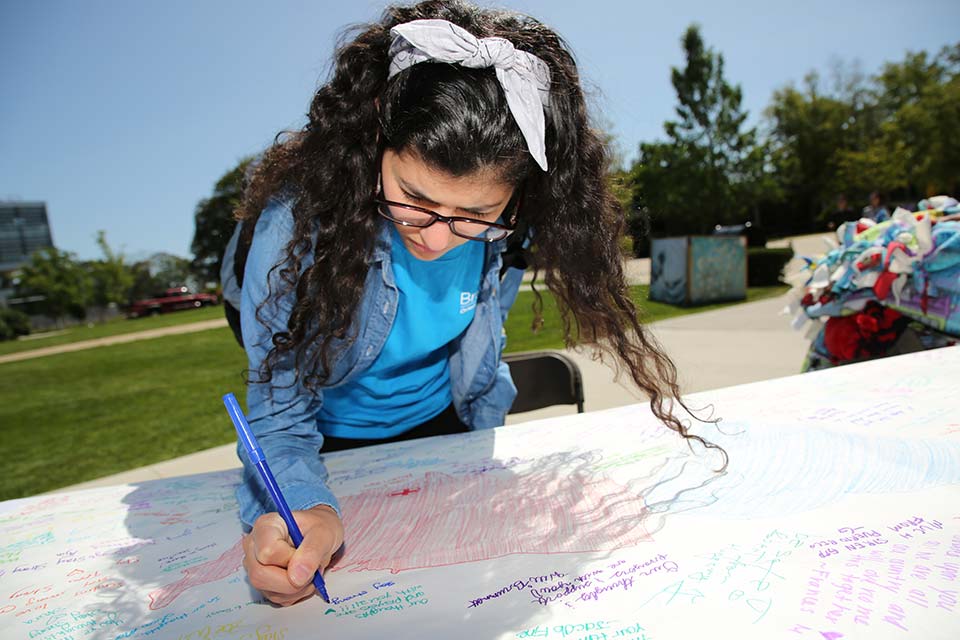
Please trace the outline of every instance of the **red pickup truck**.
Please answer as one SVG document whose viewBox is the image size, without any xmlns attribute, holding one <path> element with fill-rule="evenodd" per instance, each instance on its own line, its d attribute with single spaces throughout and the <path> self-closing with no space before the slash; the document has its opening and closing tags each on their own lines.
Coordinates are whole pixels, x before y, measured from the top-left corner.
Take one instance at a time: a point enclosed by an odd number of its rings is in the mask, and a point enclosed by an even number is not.
<svg viewBox="0 0 960 640">
<path fill-rule="evenodd" d="M 183 286 L 168 289 L 152 298 L 138 300 L 131 304 L 127 311 L 127 318 L 135 318 L 169 312 L 197 308 L 209 305 L 219 304 L 219 298 L 216 294 L 196 293 L 191 293 L 188 287 Z"/>
</svg>

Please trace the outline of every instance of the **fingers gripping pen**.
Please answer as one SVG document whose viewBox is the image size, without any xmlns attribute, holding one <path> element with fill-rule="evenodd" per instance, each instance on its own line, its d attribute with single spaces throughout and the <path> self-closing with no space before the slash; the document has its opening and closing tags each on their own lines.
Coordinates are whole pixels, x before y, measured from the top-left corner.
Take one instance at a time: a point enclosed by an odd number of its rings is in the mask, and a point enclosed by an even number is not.
<svg viewBox="0 0 960 640">
<path fill-rule="evenodd" d="M 264 455 L 233 393 L 229 393 L 223 396 L 223 401 L 238 434 L 239 439 L 247 453 L 252 464 L 256 466 L 275 504 L 280 515 L 285 523 L 294 546 L 299 548 L 303 541 L 303 536 L 270 470 Z M 319 593 L 326 602 L 330 601 L 321 572 L 316 571 L 313 578 L 313 583 Z"/>
</svg>

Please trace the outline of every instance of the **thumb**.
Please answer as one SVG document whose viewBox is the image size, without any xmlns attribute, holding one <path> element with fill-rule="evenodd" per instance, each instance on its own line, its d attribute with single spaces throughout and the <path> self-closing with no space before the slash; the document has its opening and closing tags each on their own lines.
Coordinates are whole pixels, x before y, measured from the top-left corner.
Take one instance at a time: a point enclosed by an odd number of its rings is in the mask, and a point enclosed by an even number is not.
<svg viewBox="0 0 960 640">
<path fill-rule="evenodd" d="M 322 536 L 308 536 L 304 538 L 302 543 L 293 554 L 288 565 L 288 576 L 291 583 L 298 588 L 306 585 L 313 580 L 316 571 L 326 566 L 330 559 L 329 545 L 324 543 Z"/>
</svg>

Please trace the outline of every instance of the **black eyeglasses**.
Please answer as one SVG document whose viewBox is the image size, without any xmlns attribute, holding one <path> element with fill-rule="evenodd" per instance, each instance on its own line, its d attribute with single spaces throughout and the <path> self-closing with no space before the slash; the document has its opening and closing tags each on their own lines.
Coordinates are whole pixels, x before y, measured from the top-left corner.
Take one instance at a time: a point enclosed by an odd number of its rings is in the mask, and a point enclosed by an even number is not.
<svg viewBox="0 0 960 640">
<path fill-rule="evenodd" d="M 402 225 L 418 228 L 426 228 L 439 221 L 447 224 L 453 234 L 471 240 L 490 243 L 501 240 L 514 231 L 520 199 L 518 189 L 504 211 L 511 209 L 512 203 L 512 211 L 508 219 L 509 225 L 463 217 L 447 217 L 428 209 L 408 204 L 378 198 L 374 199 L 378 206 L 378 213 L 385 218 Z M 382 192 L 382 182 L 378 194 Z"/>
</svg>

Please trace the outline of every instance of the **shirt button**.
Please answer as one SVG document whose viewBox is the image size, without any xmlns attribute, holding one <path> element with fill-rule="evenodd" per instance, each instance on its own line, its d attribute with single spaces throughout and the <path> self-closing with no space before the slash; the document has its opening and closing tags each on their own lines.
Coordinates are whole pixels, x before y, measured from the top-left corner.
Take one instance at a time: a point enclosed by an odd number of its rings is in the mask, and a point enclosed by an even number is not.
<svg viewBox="0 0 960 640">
<path fill-rule="evenodd" d="M 373 347 L 371 346 L 369 346 L 366 350 L 366 356 L 370 356 L 371 355 L 373 351 Z"/>
<path fill-rule="evenodd" d="M 382 310 L 383 314 L 387 314 L 389 310 L 390 306 L 389 301 L 388 301 L 384 303 Z"/>
</svg>

